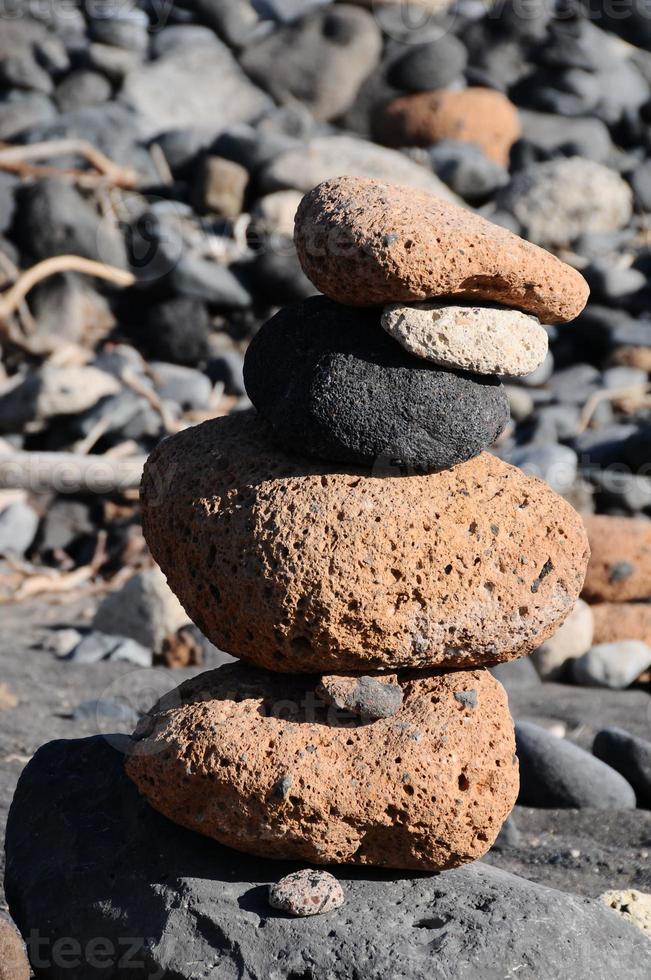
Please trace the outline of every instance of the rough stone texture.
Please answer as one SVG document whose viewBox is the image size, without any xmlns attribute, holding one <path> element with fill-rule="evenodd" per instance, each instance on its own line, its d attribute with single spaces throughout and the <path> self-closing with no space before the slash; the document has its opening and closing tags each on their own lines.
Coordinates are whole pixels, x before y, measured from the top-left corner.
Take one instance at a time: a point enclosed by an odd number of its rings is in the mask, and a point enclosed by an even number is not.
<svg viewBox="0 0 651 980">
<path fill-rule="evenodd" d="M 391 717 L 399 711 L 403 700 L 402 688 L 398 682 L 395 674 L 367 676 L 324 675 L 316 688 L 316 693 L 325 703 L 367 719 L 375 719 Z"/>
<path fill-rule="evenodd" d="M 0 980 L 29 980 L 30 974 L 30 969 L 23 943 L 20 936 L 9 922 L 0 917 Z"/>
<path fill-rule="evenodd" d="M 596 603 L 591 607 L 594 620 L 594 642 L 599 644 L 614 642 L 621 640 L 639 640 L 651 646 L 651 605 L 644 603 L 612 602 Z"/>
<path fill-rule="evenodd" d="M 619 174 L 596 162 L 578 157 L 562 157 L 530 166 L 516 173 L 508 186 L 498 193 L 496 201 L 498 208 L 508 211 L 519 221 L 526 238 L 542 246 L 565 246 L 583 234 L 615 231 L 627 224 L 632 214 L 633 196 L 630 186 Z"/>
<path fill-rule="evenodd" d="M 240 61 L 245 71 L 280 103 L 302 102 L 317 120 L 329 120 L 345 112 L 351 105 L 363 80 L 375 66 L 381 53 L 382 36 L 376 21 L 369 13 L 347 5 L 339 5 L 310 11 L 246 49 Z"/>
<path fill-rule="evenodd" d="M 464 306 L 441 303 L 422 303 L 409 306 L 394 304 L 383 309 L 381 323 L 385 330 L 411 354 L 446 367 L 467 370 L 482 374 L 520 376 L 529 374 L 544 362 L 548 348 L 548 334 L 535 318 L 515 310 L 489 306 Z"/>
<path fill-rule="evenodd" d="M 296 867 L 246 857 L 172 824 L 149 807 L 124 775 L 121 755 L 102 738 L 51 743 L 39 750 L 23 772 L 12 809 L 8 838 L 7 893 L 18 924 L 26 935 L 33 927 L 51 942 L 74 934 L 84 950 L 91 939 L 105 936 L 113 949 L 108 970 L 125 954 L 124 937 L 147 937 L 131 958 L 144 964 L 132 970 L 133 978 L 163 976 L 180 980 L 204 980 L 207 968 L 220 980 L 241 976 L 256 980 L 287 980 L 310 976 L 315 980 L 387 980 L 400 975 L 411 980 L 431 980 L 433 973 L 470 980 L 499 980 L 525 961 L 534 977 L 594 976 L 647 980 L 651 969 L 651 946 L 639 931 L 594 900 L 564 894 L 480 863 L 439 875 L 406 876 L 373 869 L 345 869 L 346 906 L 328 915 L 299 920 L 274 913 L 268 906 L 268 885 Z M 101 980 L 109 972 L 82 965 L 51 972 L 51 980 Z"/>
<path fill-rule="evenodd" d="M 541 677 L 547 680 L 561 679 L 565 674 L 568 661 L 581 656 L 589 650 L 595 637 L 595 620 L 593 616 L 593 608 L 579 598 L 574 608 L 559 630 L 547 640 L 531 654 L 531 659 Z"/>
<path fill-rule="evenodd" d="M 439 474 L 406 478 L 384 474 L 369 478 L 347 468 L 335 472 L 314 462 L 281 454 L 270 444 L 267 429 L 253 413 L 241 413 L 193 427 L 162 442 L 150 457 L 143 478 L 143 526 L 150 548 L 187 611 L 205 635 L 222 650 L 278 671 L 356 672 L 419 665 L 468 666 L 505 660 L 525 654 L 556 631 L 574 606 L 585 573 L 588 551 L 583 523 L 574 510 L 542 483 L 488 454 Z"/>
<path fill-rule="evenodd" d="M 107 595 L 100 604 L 93 619 L 93 627 L 105 633 L 130 637 L 145 647 L 158 653 L 162 651 L 164 641 L 188 623 L 188 618 L 177 598 L 169 588 L 159 568 L 153 568 L 133 576 L 122 588 Z"/>
<path fill-rule="evenodd" d="M 324 181 L 305 196 L 296 214 L 295 243 L 305 273 L 321 292 L 338 302 L 363 306 L 415 301 L 438 297 L 497 302 L 522 309 L 548 323 L 575 318 L 587 302 L 588 288 L 583 277 L 560 260 L 477 215 L 414 189 L 362 178 L 342 177 Z"/>
<path fill-rule="evenodd" d="M 589 602 L 595 603 L 612 601 L 619 602 L 651 598 L 651 521 L 641 519 L 606 515 L 585 515 L 584 520 L 590 543 L 591 555 L 582 595 Z"/>
<path fill-rule="evenodd" d="M 462 203 L 429 168 L 416 162 L 399 152 L 350 135 L 333 135 L 314 139 L 296 149 L 291 149 L 274 158 L 264 170 L 260 179 L 262 186 L 269 191 L 289 188 L 307 192 L 324 181 L 346 175 L 394 182 L 424 191 L 451 202 Z"/>
<path fill-rule="evenodd" d="M 274 908 L 297 917 L 307 917 L 330 912 L 342 906 L 345 901 L 344 893 L 337 879 L 329 872 L 305 869 L 288 875 L 269 887 L 269 904 Z"/>
<path fill-rule="evenodd" d="M 388 867 L 440 870 L 469 862 L 485 854 L 513 805 L 519 788 L 513 731 L 504 690 L 486 670 L 400 677 L 404 700 L 397 715 L 368 724 L 351 722 L 346 716 L 337 719 L 319 709 L 313 677 L 290 677 L 231 663 L 193 679 L 161 699 L 135 729 L 135 747 L 125 769 L 151 804 L 173 821 L 240 850 L 260 856 L 300 860 L 318 864 L 367 864 Z M 476 692 L 475 709 L 456 699 L 455 692 L 469 690 Z"/>
<path fill-rule="evenodd" d="M 408 353 L 381 330 L 379 311 L 344 308 L 321 295 L 283 308 L 259 330 L 247 349 L 244 364 L 244 382 L 249 398 L 274 431 L 277 441 L 290 452 L 372 467 L 381 462 L 421 471 L 444 469 L 474 456 L 495 441 L 510 419 L 507 398 L 497 379 L 442 370 Z"/>
<path fill-rule="evenodd" d="M 639 640 L 624 640 L 615 642 L 595 645 L 586 653 L 572 661 L 572 676 L 575 682 L 588 686 L 603 686 L 618 690 L 628 687 L 638 679 L 651 665 L 651 647 Z"/>
<path fill-rule="evenodd" d="M 521 135 L 521 128 L 516 107 L 505 95 L 494 89 L 472 87 L 458 91 L 445 89 L 398 97 L 374 112 L 373 127 L 374 136 L 381 142 L 395 147 L 408 146 L 428 146 L 445 139 L 478 145 L 487 157 L 504 166 L 508 165 L 511 147 Z"/>
<path fill-rule="evenodd" d="M 615 890 L 604 892 L 600 897 L 601 901 L 608 907 L 620 914 L 624 919 L 637 927 L 651 940 L 651 894 L 632 889 L 626 890 Z"/>
<path fill-rule="evenodd" d="M 539 726 L 528 722 L 517 722 L 516 727 L 517 752 L 520 763 L 521 784 L 518 802 L 525 805 L 547 807 L 560 807 L 608 809 L 613 808 L 625 809 L 634 808 L 636 804 L 634 789 L 619 773 L 572 742 L 549 733 Z"/>
<path fill-rule="evenodd" d="M 593 745 L 593 754 L 621 773 L 634 788 L 639 805 L 651 809 L 651 742 L 638 737 L 620 728 L 613 727 L 603 729 L 597 733 Z"/>
</svg>

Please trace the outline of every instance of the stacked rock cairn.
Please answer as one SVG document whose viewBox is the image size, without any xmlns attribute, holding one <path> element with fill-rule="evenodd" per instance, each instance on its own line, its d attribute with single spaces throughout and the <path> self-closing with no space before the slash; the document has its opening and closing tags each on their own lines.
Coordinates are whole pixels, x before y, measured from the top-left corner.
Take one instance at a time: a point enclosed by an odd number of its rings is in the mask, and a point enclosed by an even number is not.
<svg viewBox="0 0 651 980">
<path fill-rule="evenodd" d="M 261 328 L 246 353 L 245 383 L 255 410 L 209 421 L 165 440 L 149 458 L 143 480 L 143 525 L 152 552 L 193 621 L 215 644 L 241 661 L 197 676 L 161 700 L 137 727 L 126 770 L 152 805 L 172 820 L 243 852 L 319 865 L 343 863 L 439 871 L 477 859 L 490 848 L 518 796 L 518 768 L 513 727 L 504 690 L 486 667 L 528 654 L 557 630 L 578 600 L 588 560 L 587 538 L 579 515 L 547 486 L 486 451 L 509 423 L 508 400 L 498 377 L 531 373 L 545 358 L 548 337 L 541 324 L 573 320 L 585 304 L 588 289 L 580 274 L 552 255 L 469 211 L 421 192 L 368 179 L 345 177 L 325 181 L 304 197 L 296 215 L 295 240 L 302 267 L 322 294 L 282 309 Z"/>
</svg>

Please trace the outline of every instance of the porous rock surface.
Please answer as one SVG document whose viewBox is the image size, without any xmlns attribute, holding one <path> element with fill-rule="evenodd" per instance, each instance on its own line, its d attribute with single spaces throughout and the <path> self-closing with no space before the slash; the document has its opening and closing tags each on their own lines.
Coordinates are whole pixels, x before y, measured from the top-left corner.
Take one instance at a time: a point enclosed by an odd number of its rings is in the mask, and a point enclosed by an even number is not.
<svg viewBox="0 0 651 980">
<path fill-rule="evenodd" d="M 591 547 L 591 554 L 582 595 L 588 602 L 621 602 L 651 598 L 651 520 L 603 515 L 587 515 L 584 519 Z"/>
<path fill-rule="evenodd" d="M 57 939 L 74 936 L 84 952 L 93 939 L 105 937 L 110 952 L 101 969 L 92 967 L 83 959 L 79 966 L 50 971 L 51 980 L 104 980 L 126 954 L 142 965 L 142 977 L 164 976 L 181 980 L 205 980 L 208 971 L 221 980 L 288 980 L 311 975 L 314 980 L 386 980 L 401 975 L 412 980 L 432 980 L 433 975 L 471 980 L 500 980 L 521 963 L 530 963 L 532 977 L 595 976 L 647 980 L 651 970 L 651 945 L 641 932 L 598 902 L 545 887 L 478 862 L 440 875 L 409 875 L 371 868 L 339 868 L 346 894 L 346 906 L 325 916 L 298 919 L 278 914 L 268 906 L 268 885 L 297 866 L 250 857 L 173 824 L 151 808 L 124 774 L 123 757 L 104 737 L 97 738 L 51 742 L 38 750 L 21 776 L 9 818 L 7 842 L 7 896 L 14 918 L 25 935 L 35 928 L 52 946 Z M 135 943 L 124 944 L 125 937 L 143 937 Z"/>
<path fill-rule="evenodd" d="M 466 370 L 482 374 L 495 374 L 515 377 L 529 374 L 543 363 L 548 350 L 548 335 L 536 318 L 516 310 L 490 306 L 454 305 L 441 302 L 408 305 L 392 304 L 383 310 L 381 321 L 383 328 L 408 351 L 415 356 L 449 368 Z"/>
<path fill-rule="evenodd" d="M 374 136 L 381 142 L 395 147 L 410 146 L 429 146 L 444 139 L 476 144 L 488 158 L 503 166 L 508 166 L 511 147 L 522 134 L 517 108 L 505 95 L 494 89 L 479 87 L 470 87 L 459 91 L 444 89 L 401 96 L 376 109 L 373 121 Z"/>
<path fill-rule="evenodd" d="M 613 890 L 602 893 L 599 898 L 607 907 L 615 911 L 638 928 L 651 940 L 651 894 L 634 889 L 626 889 L 622 890 Z"/>
<path fill-rule="evenodd" d="M 337 302 L 360 306 L 419 301 L 442 296 L 496 302 L 521 309 L 548 323 L 569 321 L 578 315 L 587 301 L 588 287 L 581 274 L 550 254 L 477 215 L 424 192 L 371 179 L 340 177 L 325 181 L 306 194 L 296 214 L 295 243 L 303 269 L 317 288 Z"/>
<path fill-rule="evenodd" d="M 142 488 L 144 532 L 152 552 L 191 618 L 219 649 L 277 671 L 358 672 L 407 666 L 471 666 L 511 659 L 530 651 L 558 628 L 573 607 L 585 574 L 588 550 L 583 523 L 575 511 L 544 484 L 487 453 L 442 473 L 404 477 L 383 474 L 371 478 L 351 469 L 332 470 L 315 462 L 277 452 L 262 421 L 249 412 L 208 421 L 162 441 L 147 461 Z"/>
<path fill-rule="evenodd" d="M 342 462 L 372 466 L 379 461 L 422 471 L 444 469 L 475 455 L 494 442 L 509 421 L 508 399 L 497 379 L 444 370 L 409 354 L 380 328 L 380 311 L 343 307 L 321 295 L 283 308 L 259 330 L 247 349 L 244 365 L 244 381 L 249 398 L 272 427 L 279 443 L 291 452 Z"/>
<path fill-rule="evenodd" d="M 518 774 L 513 727 L 504 690 L 487 670 L 400 676 L 404 702 L 394 717 L 355 725 L 345 716 L 338 721 L 318 710 L 314 677 L 292 677 L 233 663 L 187 681 L 153 707 L 134 731 L 137 743 L 125 769 L 152 805 L 171 820 L 244 852 L 319 864 L 346 863 L 435 870 L 458 866 L 487 852 L 518 795 Z M 470 690 L 476 694 L 476 705 L 465 704 L 453 695 Z"/>
</svg>

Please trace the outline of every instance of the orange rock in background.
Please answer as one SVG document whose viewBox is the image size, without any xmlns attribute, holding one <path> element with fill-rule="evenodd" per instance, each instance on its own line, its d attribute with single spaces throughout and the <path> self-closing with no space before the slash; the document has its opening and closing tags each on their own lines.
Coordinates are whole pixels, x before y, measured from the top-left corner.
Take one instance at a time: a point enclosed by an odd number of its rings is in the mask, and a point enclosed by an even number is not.
<svg viewBox="0 0 651 980">
<path fill-rule="evenodd" d="M 605 515 L 588 515 L 584 519 L 591 550 L 591 556 L 581 597 L 592 603 L 605 602 L 622 602 L 651 598 L 651 521 L 636 518 L 616 517 Z"/>
<path fill-rule="evenodd" d="M 135 752 L 127 759 L 127 772 L 153 807 L 173 821 L 236 849 L 264 857 L 294 859 L 317 864 L 341 863 L 433 870 L 455 867 L 478 858 L 489 849 L 516 800 L 519 784 L 514 732 L 505 691 L 487 670 L 465 671 L 444 674 L 407 672 L 399 676 L 404 701 L 395 715 L 372 722 L 351 723 L 346 713 L 339 723 L 319 705 L 315 677 L 282 675 L 231 663 L 187 681 L 156 705 L 137 727 Z"/>
<path fill-rule="evenodd" d="M 638 640 L 646 643 L 651 647 L 651 604 L 637 603 L 618 603 L 604 602 L 592 606 L 595 627 L 594 636 L 594 642 L 599 644 L 613 642 L 621 640 Z"/>
<path fill-rule="evenodd" d="M 504 166 L 508 165 L 510 150 L 522 133 L 517 108 L 507 97 L 494 89 L 472 87 L 459 91 L 444 89 L 398 97 L 375 111 L 373 122 L 374 137 L 379 141 L 392 147 L 411 146 L 428 146 L 445 139 L 477 144 L 487 157 Z"/>
</svg>

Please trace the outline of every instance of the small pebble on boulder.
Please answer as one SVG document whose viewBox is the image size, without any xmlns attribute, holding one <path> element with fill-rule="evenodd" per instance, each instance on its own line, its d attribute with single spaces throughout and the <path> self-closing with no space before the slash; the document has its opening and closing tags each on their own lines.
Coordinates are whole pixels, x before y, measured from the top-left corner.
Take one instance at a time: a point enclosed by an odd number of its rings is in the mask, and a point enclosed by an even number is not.
<svg viewBox="0 0 651 980">
<path fill-rule="evenodd" d="M 324 675 L 316 689 L 319 696 L 324 702 L 344 711 L 349 711 L 363 718 L 372 719 L 386 718 L 396 714 L 402 705 L 403 693 L 395 675 L 365 676 Z"/>
<path fill-rule="evenodd" d="M 548 348 L 548 335 L 536 318 L 512 309 L 487 306 L 453 305 L 443 302 L 406 305 L 396 304 L 385 307 L 381 319 L 382 327 L 411 354 L 445 367 L 490 375 L 520 376 L 530 374 L 544 362 Z"/>
<path fill-rule="evenodd" d="M 320 870 L 310 870 L 306 869 L 289 874 L 276 883 L 269 886 L 269 904 L 274 908 L 296 917 L 305 917 L 327 913 L 342 906 L 345 901 L 344 893 L 337 879 L 330 873 Z"/>
</svg>

